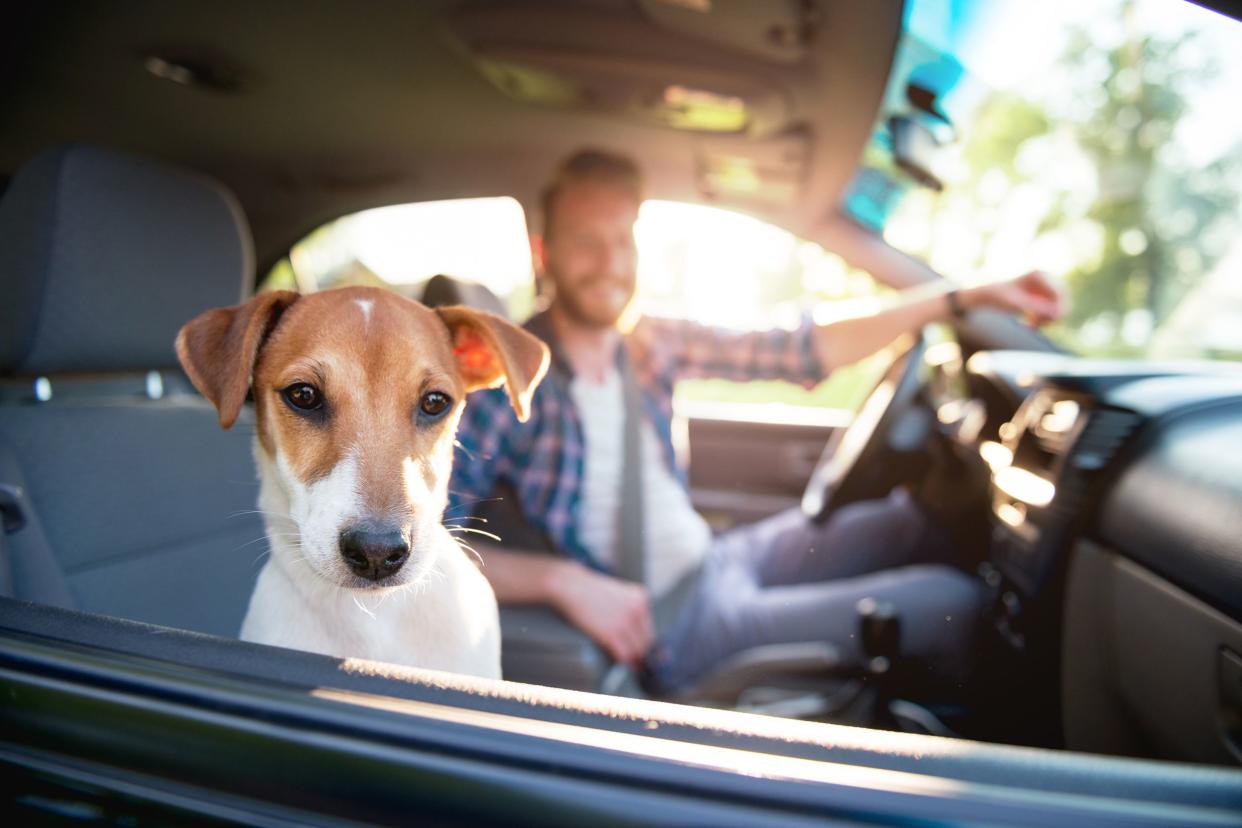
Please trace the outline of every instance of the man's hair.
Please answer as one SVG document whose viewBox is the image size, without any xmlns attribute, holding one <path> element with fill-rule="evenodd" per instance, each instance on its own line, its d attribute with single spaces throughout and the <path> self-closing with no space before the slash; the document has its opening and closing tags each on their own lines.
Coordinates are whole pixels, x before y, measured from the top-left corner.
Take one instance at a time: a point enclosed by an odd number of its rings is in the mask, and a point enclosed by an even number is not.
<svg viewBox="0 0 1242 828">
<path fill-rule="evenodd" d="M 562 162 L 541 195 L 542 226 L 544 238 L 550 237 L 552 232 L 552 218 L 557 200 L 566 186 L 588 183 L 608 188 L 631 197 L 639 204 L 643 199 L 643 185 L 642 176 L 637 164 L 628 156 L 597 149 L 584 149 L 576 152 Z"/>
</svg>

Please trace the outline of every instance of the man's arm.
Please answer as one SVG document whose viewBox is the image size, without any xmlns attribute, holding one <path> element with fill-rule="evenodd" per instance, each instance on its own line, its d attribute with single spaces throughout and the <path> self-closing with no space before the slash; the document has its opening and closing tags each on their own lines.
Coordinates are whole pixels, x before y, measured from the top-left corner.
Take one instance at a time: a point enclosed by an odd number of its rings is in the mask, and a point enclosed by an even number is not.
<svg viewBox="0 0 1242 828">
<path fill-rule="evenodd" d="M 903 334 L 915 331 L 927 324 L 948 317 L 952 311 L 948 296 L 953 286 L 941 282 L 902 291 L 896 304 L 873 313 L 839 320 L 816 328 L 815 345 L 819 361 L 829 371 L 855 362 L 881 350 Z M 1036 325 L 1058 318 L 1062 311 L 1060 293 L 1043 273 L 1036 271 L 1012 280 L 957 290 L 958 301 L 964 311 L 979 307 L 990 307 L 1023 315 Z"/>
<path fill-rule="evenodd" d="M 502 604 L 543 604 L 553 607 L 572 624 L 587 634 L 616 661 L 632 665 L 639 664 L 654 640 L 647 590 L 642 586 L 593 571 L 572 559 L 504 549 L 491 544 L 475 543 L 474 547 L 484 562 L 481 569 Z"/>
<path fill-rule="evenodd" d="M 675 379 L 714 378 L 742 381 L 777 379 L 812 387 L 835 369 L 876 353 L 902 335 L 950 315 L 947 295 L 954 287 L 945 280 L 901 291 L 894 301 L 865 313 L 818 326 L 808 324 L 794 331 L 778 329 L 744 332 L 721 329 L 683 320 L 644 318 L 634 334 L 653 355 L 668 354 Z M 986 306 L 1024 315 L 1037 324 L 1059 317 L 1061 310 L 1060 294 L 1044 274 L 1035 271 L 1013 280 L 956 290 L 963 310 Z"/>
</svg>

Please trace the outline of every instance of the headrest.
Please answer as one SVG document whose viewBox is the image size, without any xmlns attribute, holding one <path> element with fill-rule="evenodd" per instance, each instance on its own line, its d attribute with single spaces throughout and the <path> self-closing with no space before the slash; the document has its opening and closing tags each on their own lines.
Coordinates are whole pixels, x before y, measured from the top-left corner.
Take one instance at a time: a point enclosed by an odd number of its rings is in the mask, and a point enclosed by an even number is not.
<svg viewBox="0 0 1242 828">
<path fill-rule="evenodd" d="M 424 287 L 421 302 L 429 307 L 452 305 L 462 305 L 491 312 L 505 319 L 509 318 L 508 310 L 496 294 L 483 284 L 456 279 L 443 274 L 439 274 L 432 277 Z"/>
<path fill-rule="evenodd" d="M 72 145 L 40 153 L 15 175 L 0 204 L 0 374 L 43 374 L 145 370 L 177 366 L 173 341 L 180 325 L 207 308 L 238 303 L 251 278 L 254 263 L 249 230 L 236 199 L 221 185 L 202 176 L 141 157 L 88 146 Z"/>
</svg>

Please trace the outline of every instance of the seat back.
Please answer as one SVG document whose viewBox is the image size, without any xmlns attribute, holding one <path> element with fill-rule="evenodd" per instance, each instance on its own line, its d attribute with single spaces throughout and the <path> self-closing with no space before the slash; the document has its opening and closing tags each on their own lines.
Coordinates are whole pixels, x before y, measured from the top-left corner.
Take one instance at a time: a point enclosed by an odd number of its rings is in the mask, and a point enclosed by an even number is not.
<svg viewBox="0 0 1242 828">
<path fill-rule="evenodd" d="M 96 148 L 73 146 L 44 153 L 19 171 L 0 204 L 0 294 L 14 299 L 0 308 L 0 457 L 9 456 L 8 471 L 0 466 L 0 481 L 16 484 L 33 519 L 8 538 L 15 597 L 210 633 L 236 636 L 266 544 L 255 508 L 257 489 L 250 446 L 254 422 L 246 412 L 230 432 L 221 431 L 215 409 L 193 391 L 179 369 L 172 342 L 180 325 L 206 308 L 239 303 L 253 269 L 248 230 L 234 198 L 217 183 L 161 163 Z"/>
</svg>

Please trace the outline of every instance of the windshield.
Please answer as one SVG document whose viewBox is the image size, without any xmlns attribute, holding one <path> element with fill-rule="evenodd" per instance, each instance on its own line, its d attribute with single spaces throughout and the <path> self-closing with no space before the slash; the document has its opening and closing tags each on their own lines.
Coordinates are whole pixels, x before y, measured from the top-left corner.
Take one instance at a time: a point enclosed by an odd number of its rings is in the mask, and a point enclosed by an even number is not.
<svg viewBox="0 0 1242 828">
<path fill-rule="evenodd" d="M 1118 356 L 1164 356 L 1242 359 L 1242 204 L 1242 120 L 1237 95 L 1242 86 L 1242 24 L 1180 0 L 1067 0 L 1034 4 L 1016 0 L 914 0 L 906 9 L 904 30 L 877 127 L 845 200 L 845 211 L 897 248 L 923 260 L 950 279 L 968 284 L 1042 268 L 1064 280 L 1071 304 L 1067 317 L 1048 332 L 1061 345 L 1079 353 Z M 924 138 L 921 151 L 904 150 L 911 132 Z"/>
</svg>

